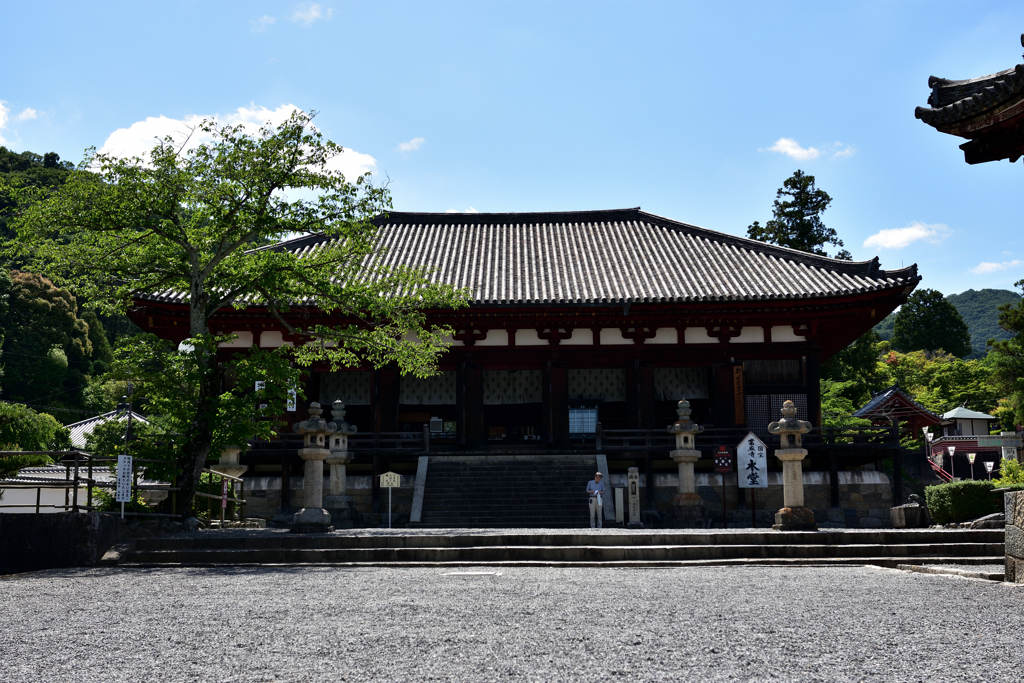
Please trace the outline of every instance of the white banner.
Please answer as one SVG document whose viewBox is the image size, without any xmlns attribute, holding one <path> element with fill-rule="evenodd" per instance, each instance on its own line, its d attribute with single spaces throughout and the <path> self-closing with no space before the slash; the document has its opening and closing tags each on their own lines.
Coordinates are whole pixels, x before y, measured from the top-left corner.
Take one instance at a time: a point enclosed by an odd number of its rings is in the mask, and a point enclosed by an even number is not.
<svg viewBox="0 0 1024 683">
<path fill-rule="evenodd" d="M 767 446 L 751 431 L 738 445 L 736 463 L 738 483 L 739 488 L 767 488 Z"/>
<path fill-rule="evenodd" d="M 116 474 L 116 486 L 115 501 L 121 503 L 131 502 L 131 491 L 133 482 L 132 469 L 132 456 L 128 455 L 118 455 Z"/>
</svg>

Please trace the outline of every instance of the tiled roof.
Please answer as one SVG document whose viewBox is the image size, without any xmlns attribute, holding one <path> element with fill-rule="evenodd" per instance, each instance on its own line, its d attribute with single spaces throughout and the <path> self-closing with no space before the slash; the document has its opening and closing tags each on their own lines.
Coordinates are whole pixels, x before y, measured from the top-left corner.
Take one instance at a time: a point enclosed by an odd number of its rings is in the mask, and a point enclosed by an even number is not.
<svg viewBox="0 0 1024 683">
<path fill-rule="evenodd" d="M 934 127 L 946 126 L 977 115 L 1024 96 L 1024 63 L 991 75 L 965 80 L 950 80 L 930 76 L 928 83 L 932 90 L 928 102 L 931 108 L 919 107 L 915 108 L 915 117 Z M 1024 45 L 1024 35 L 1022 35 L 1022 45 Z"/>
<path fill-rule="evenodd" d="M 121 422 L 127 420 L 127 412 L 120 412 L 116 410 L 103 414 L 75 423 L 66 425 L 70 432 L 70 438 L 73 448 L 84 449 L 86 446 L 87 437 L 96 427 L 105 422 L 113 420 Z M 144 423 L 149 423 L 144 417 L 136 413 L 132 412 L 132 419 Z"/>
<path fill-rule="evenodd" d="M 942 418 L 945 420 L 962 419 L 974 419 L 993 420 L 998 419 L 993 416 L 988 414 L 970 410 L 963 407 L 958 407 L 943 414 Z"/>
<path fill-rule="evenodd" d="M 470 289 L 472 303 L 494 305 L 524 304 L 794 300 L 823 298 L 913 286 L 920 280 L 915 266 L 893 271 L 880 271 L 877 258 L 861 262 L 842 261 L 729 235 L 647 213 L 638 209 L 553 213 L 486 213 L 464 214 L 392 212 L 378 219 L 378 242 L 384 249 L 373 257 L 385 265 L 433 268 L 432 280 Z M 326 242 L 325 236 L 312 235 L 271 246 L 301 254 L 314 252 Z M 167 291 L 146 298 L 170 302 L 183 301 L 183 294 Z"/>
<path fill-rule="evenodd" d="M 854 417 L 868 418 L 874 416 L 878 410 L 888 402 L 901 396 L 909 406 L 913 406 L 912 410 L 933 418 L 936 424 L 942 421 L 940 417 L 917 402 L 899 388 L 897 384 L 876 393 L 863 407 L 852 413 Z M 905 415 L 895 414 L 897 418 Z"/>
</svg>

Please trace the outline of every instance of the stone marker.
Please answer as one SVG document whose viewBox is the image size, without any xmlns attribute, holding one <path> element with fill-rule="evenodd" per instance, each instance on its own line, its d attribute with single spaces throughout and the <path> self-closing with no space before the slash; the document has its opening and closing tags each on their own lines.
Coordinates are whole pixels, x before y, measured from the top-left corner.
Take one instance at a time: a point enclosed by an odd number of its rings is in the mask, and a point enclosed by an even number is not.
<svg viewBox="0 0 1024 683">
<path fill-rule="evenodd" d="M 639 471 L 637 467 L 629 467 L 627 473 L 627 487 L 629 503 L 629 521 L 627 525 L 628 528 L 642 528 L 639 493 Z"/>
<path fill-rule="evenodd" d="M 1024 583 L 1024 491 L 1017 491 L 1004 493 L 1005 541 L 1005 568 L 1004 581 L 1014 583 Z"/>
<path fill-rule="evenodd" d="M 784 507 L 775 514 L 774 530 L 817 530 L 813 512 L 804 506 L 804 496 L 802 470 L 802 460 L 807 456 L 807 450 L 802 447 L 802 435 L 810 431 L 812 426 L 809 422 L 796 419 L 796 408 L 792 400 L 786 400 L 781 411 L 783 416 L 780 421 L 771 423 L 768 428 L 769 433 L 780 435 L 780 447 L 775 454 L 783 463 Z"/>
<path fill-rule="evenodd" d="M 328 423 L 320 417 L 322 411 L 319 403 L 311 402 L 309 410 L 309 418 L 294 425 L 293 429 L 304 437 L 303 448 L 299 449 L 298 454 L 305 463 L 304 470 L 304 507 L 294 514 L 290 529 L 292 533 L 316 533 L 332 531 L 331 516 L 323 507 L 323 463 L 331 455 L 324 440 L 336 431 L 335 423 Z"/>
<path fill-rule="evenodd" d="M 703 521 L 707 516 L 706 507 L 695 489 L 694 464 L 700 459 L 700 451 L 696 449 L 695 435 L 702 432 L 704 428 L 691 421 L 690 416 L 692 412 L 689 402 L 684 398 L 677 405 L 678 420 L 667 428 L 668 432 L 675 435 L 677 449 L 670 452 L 670 456 L 678 465 L 678 492 L 672 501 L 672 516 L 676 526 L 703 526 Z"/>
</svg>

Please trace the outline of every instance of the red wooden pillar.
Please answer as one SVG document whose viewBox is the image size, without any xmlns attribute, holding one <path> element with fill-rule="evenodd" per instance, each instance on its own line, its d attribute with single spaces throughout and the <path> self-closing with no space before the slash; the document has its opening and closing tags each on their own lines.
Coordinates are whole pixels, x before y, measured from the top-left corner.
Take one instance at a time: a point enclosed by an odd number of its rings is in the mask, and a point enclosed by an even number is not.
<svg viewBox="0 0 1024 683">
<path fill-rule="evenodd" d="M 456 398 L 457 428 L 458 441 L 460 445 L 473 448 L 483 447 L 485 443 L 483 412 L 483 377 L 481 368 L 468 362 L 461 362 L 457 368 L 457 394 Z"/>
<path fill-rule="evenodd" d="M 568 373 L 567 368 L 552 361 L 545 361 L 542 371 L 542 389 L 543 411 L 542 437 L 547 444 L 558 447 L 567 447 L 569 442 L 568 397 Z"/>
<path fill-rule="evenodd" d="M 396 431 L 399 402 L 399 390 L 400 374 L 397 366 L 392 364 L 376 370 L 374 376 L 373 394 L 372 396 L 375 431 L 380 432 Z"/>
</svg>

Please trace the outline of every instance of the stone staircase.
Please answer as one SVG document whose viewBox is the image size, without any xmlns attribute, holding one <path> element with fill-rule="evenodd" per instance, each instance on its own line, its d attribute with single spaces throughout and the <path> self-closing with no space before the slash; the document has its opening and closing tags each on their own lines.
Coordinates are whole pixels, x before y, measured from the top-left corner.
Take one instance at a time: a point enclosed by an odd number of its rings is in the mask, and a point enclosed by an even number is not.
<svg viewBox="0 0 1024 683">
<path fill-rule="evenodd" d="M 738 531 L 631 531 L 607 529 L 600 532 L 580 531 L 494 532 L 467 530 L 458 532 L 424 529 L 420 530 L 356 530 L 313 535 L 299 535 L 280 530 L 208 531 L 193 534 L 141 539 L 116 546 L 104 556 L 104 563 L 130 566 L 301 565 L 508 566 L 610 566 L 783 565 L 872 565 L 892 567 L 902 564 L 1002 564 L 1004 557 L 1003 530 L 853 530 L 812 532 Z"/>
<path fill-rule="evenodd" d="M 540 455 L 478 456 L 432 456 L 429 460 L 424 491 L 421 521 L 411 526 L 446 528 L 589 528 L 586 487 L 596 471 L 596 458 L 592 457 Z"/>
</svg>

